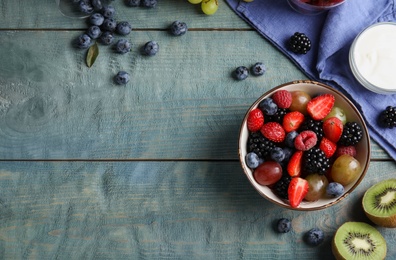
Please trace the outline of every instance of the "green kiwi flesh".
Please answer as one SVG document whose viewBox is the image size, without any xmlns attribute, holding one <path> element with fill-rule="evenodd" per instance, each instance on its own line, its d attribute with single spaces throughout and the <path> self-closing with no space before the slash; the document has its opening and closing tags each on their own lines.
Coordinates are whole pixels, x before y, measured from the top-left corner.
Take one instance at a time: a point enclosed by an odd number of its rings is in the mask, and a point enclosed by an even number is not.
<svg viewBox="0 0 396 260">
<path fill-rule="evenodd" d="M 367 223 L 361 222 L 346 222 L 337 229 L 332 241 L 332 251 L 337 260 L 342 259 L 355 260 L 376 259 L 385 259 L 387 251 L 387 247 L 385 239 L 377 229 Z"/>
<path fill-rule="evenodd" d="M 364 211 L 369 219 L 376 224 L 380 226 L 387 227 L 396 227 L 396 179 L 388 179 L 382 181 L 375 184 L 366 191 L 363 197 L 362 202 L 363 207 Z"/>
</svg>

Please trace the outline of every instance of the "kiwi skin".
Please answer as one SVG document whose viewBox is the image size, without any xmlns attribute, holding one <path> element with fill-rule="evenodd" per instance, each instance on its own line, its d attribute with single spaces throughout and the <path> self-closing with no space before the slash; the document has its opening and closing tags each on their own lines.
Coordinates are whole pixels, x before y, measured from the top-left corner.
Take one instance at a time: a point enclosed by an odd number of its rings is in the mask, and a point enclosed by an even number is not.
<svg viewBox="0 0 396 260">
<path fill-rule="evenodd" d="M 371 207 L 369 202 L 370 202 L 376 199 L 374 197 L 385 189 L 389 190 L 390 188 L 394 192 L 396 192 L 396 179 L 387 179 L 389 180 L 384 180 L 375 184 L 366 191 L 363 197 L 362 202 L 363 209 L 367 217 L 375 224 L 379 226 L 391 228 L 396 228 L 396 209 L 392 208 L 392 212 L 387 212 L 385 213 L 376 211 Z M 395 202 L 396 198 L 394 198 L 392 203 L 393 207 L 396 207 L 396 203 Z"/>
</svg>

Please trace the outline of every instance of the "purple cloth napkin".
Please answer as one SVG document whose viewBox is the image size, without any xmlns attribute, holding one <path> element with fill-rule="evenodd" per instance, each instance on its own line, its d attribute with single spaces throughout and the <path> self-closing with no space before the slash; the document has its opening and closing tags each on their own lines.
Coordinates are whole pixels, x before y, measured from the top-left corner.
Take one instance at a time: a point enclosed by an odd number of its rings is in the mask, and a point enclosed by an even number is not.
<svg viewBox="0 0 396 260">
<path fill-rule="evenodd" d="M 349 66 L 349 49 L 355 37 L 364 29 L 370 25 L 379 22 L 396 20 L 396 0 L 348 0 L 343 4 L 327 12 L 312 16 L 298 13 L 289 6 L 286 0 L 255 0 L 251 3 L 238 0 L 225 0 L 235 12 L 288 57 L 311 79 L 327 84 L 339 90 L 348 96 L 360 111 L 365 119 L 371 137 L 388 152 L 391 157 L 396 161 L 396 130 L 384 128 L 378 125 L 377 116 L 389 105 L 396 106 L 396 95 L 384 95 L 371 92 L 367 90 L 355 79 Z M 312 43 L 312 50 L 305 55 L 297 55 L 289 51 L 285 43 L 294 32 L 303 32 L 309 37 Z"/>
</svg>

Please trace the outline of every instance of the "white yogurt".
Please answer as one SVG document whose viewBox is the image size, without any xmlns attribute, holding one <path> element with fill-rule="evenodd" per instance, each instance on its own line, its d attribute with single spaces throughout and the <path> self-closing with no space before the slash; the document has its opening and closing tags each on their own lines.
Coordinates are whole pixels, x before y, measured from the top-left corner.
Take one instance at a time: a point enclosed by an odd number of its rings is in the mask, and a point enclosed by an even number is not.
<svg viewBox="0 0 396 260">
<path fill-rule="evenodd" d="M 352 46 L 350 55 L 351 61 L 351 66 L 354 73 L 357 78 L 364 86 L 373 91 L 380 93 L 389 93 L 392 91 L 396 91 L 396 23 L 391 23 L 386 22 L 382 23 L 379 23 L 369 27 L 358 36 Z"/>
</svg>

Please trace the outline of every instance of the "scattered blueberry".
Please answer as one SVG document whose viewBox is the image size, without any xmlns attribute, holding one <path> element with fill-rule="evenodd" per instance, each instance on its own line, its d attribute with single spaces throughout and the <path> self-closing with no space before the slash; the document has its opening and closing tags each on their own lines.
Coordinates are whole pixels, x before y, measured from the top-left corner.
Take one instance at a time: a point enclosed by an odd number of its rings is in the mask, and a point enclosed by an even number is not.
<svg viewBox="0 0 396 260">
<path fill-rule="evenodd" d="M 91 3 L 88 1 L 80 0 L 82 1 L 80 1 L 78 6 L 80 11 L 83 13 L 89 14 L 93 12 L 94 10 L 94 9 Z"/>
<path fill-rule="evenodd" d="M 144 7 L 152 8 L 156 7 L 157 3 L 157 0 L 141 0 L 141 6 Z"/>
<path fill-rule="evenodd" d="M 102 44 L 107 45 L 111 45 L 114 40 L 114 36 L 112 32 L 106 31 L 105 33 L 104 31 L 100 37 L 100 40 Z"/>
<path fill-rule="evenodd" d="M 140 5 L 141 1 L 142 0 L 126 0 L 126 5 L 132 7 L 136 7 Z"/>
<path fill-rule="evenodd" d="M 293 148 L 295 147 L 294 145 L 294 141 L 297 136 L 298 136 L 298 132 L 296 131 L 292 131 L 288 133 L 285 138 L 285 143 L 287 147 Z"/>
<path fill-rule="evenodd" d="M 248 68 L 244 66 L 240 66 L 238 67 L 234 70 L 234 71 L 233 75 L 235 79 L 239 80 L 243 80 L 247 78 L 249 74 Z"/>
<path fill-rule="evenodd" d="M 98 27 L 100 26 L 93 25 L 88 28 L 87 33 L 92 39 L 96 39 L 100 37 L 101 33 L 102 33 L 100 28 Z"/>
<path fill-rule="evenodd" d="M 291 222 L 290 220 L 285 218 L 282 218 L 278 220 L 277 225 L 277 231 L 280 233 L 286 233 L 290 231 L 291 229 Z"/>
<path fill-rule="evenodd" d="M 128 73 L 124 71 L 119 71 L 121 72 L 118 72 L 114 78 L 115 83 L 119 85 L 124 85 L 128 83 L 130 79 L 130 77 Z"/>
<path fill-rule="evenodd" d="M 95 11 L 99 11 L 102 10 L 103 6 L 102 1 L 100 0 L 91 0 L 91 3 Z"/>
<path fill-rule="evenodd" d="M 116 20 L 112 18 L 108 18 L 106 19 L 105 19 L 102 25 L 102 29 L 105 31 L 107 31 L 114 32 L 116 28 L 117 24 Z"/>
<path fill-rule="evenodd" d="M 246 164 L 247 164 L 249 168 L 253 169 L 257 168 L 260 163 L 260 161 L 259 157 L 256 153 L 252 152 L 251 152 L 246 155 Z"/>
<path fill-rule="evenodd" d="M 115 14 L 115 12 L 116 12 L 114 7 L 110 5 L 106 6 L 104 6 L 101 11 L 103 16 L 106 18 L 113 18 Z"/>
<path fill-rule="evenodd" d="M 275 102 L 274 102 L 272 98 L 266 98 L 259 103 L 259 108 L 265 113 L 263 114 L 269 115 L 273 115 L 277 113 L 278 107 Z"/>
<path fill-rule="evenodd" d="M 92 14 L 89 18 L 89 23 L 93 25 L 100 26 L 103 24 L 105 18 L 104 18 L 102 14 L 98 13 L 96 13 Z"/>
<path fill-rule="evenodd" d="M 91 39 L 87 34 L 83 34 L 81 35 L 76 39 L 75 44 L 77 48 L 83 49 L 87 49 L 91 44 Z"/>
<path fill-rule="evenodd" d="M 121 40 L 118 40 L 115 46 L 116 53 L 117 52 L 123 54 L 130 52 L 131 48 L 131 44 L 128 40 L 124 39 L 119 39 Z"/>
<path fill-rule="evenodd" d="M 188 31 L 187 24 L 184 22 L 179 21 L 175 21 L 171 24 L 170 28 L 170 32 L 175 36 L 179 36 L 183 35 Z"/>
<path fill-rule="evenodd" d="M 324 241 L 324 235 L 323 231 L 318 228 L 313 228 L 306 233 L 304 238 L 307 244 L 312 246 L 316 246 L 320 244 Z"/>
<path fill-rule="evenodd" d="M 143 47 L 143 54 L 150 56 L 156 55 L 156 54 L 159 50 L 159 46 L 157 42 L 153 41 L 148 41 Z"/>
<path fill-rule="evenodd" d="M 271 159 L 277 162 L 282 162 L 284 160 L 285 156 L 285 154 L 282 148 L 280 147 L 273 147 L 275 148 L 271 149 L 270 155 Z"/>
<path fill-rule="evenodd" d="M 326 194 L 331 197 L 337 197 L 341 196 L 344 192 L 344 186 L 341 184 L 336 182 L 332 182 L 330 183 L 329 183 L 326 189 Z"/>
<path fill-rule="evenodd" d="M 123 22 L 119 22 L 116 27 L 116 32 L 121 35 L 127 35 L 131 32 L 132 28 L 132 27 L 129 22 L 125 21 L 121 21 Z"/>
<path fill-rule="evenodd" d="M 255 76 L 260 76 L 264 74 L 266 70 L 266 69 L 263 63 L 259 62 L 258 62 L 252 66 L 251 69 L 251 73 Z"/>
</svg>

